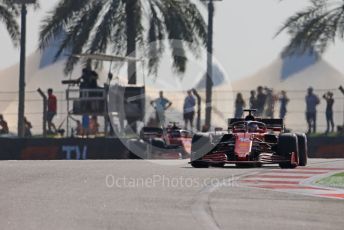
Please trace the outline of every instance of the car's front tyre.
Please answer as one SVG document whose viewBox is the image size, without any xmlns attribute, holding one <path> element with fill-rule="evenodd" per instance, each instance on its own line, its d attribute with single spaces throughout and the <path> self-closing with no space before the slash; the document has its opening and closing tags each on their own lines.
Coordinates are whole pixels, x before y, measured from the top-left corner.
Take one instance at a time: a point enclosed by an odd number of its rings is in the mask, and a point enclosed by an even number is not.
<svg viewBox="0 0 344 230">
<path fill-rule="evenodd" d="M 192 163 L 191 161 L 191 166 L 195 168 L 208 168 L 209 166 L 210 165 L 205 162 L 195 161 L 193 161 Z"/>
<path fill-rule="evenodd" d="M 213 167 L 218 168 L 223 168 L 225 165 L 225 163 L 214 163 L 210 165 Z"/>
<path fill-rule="evenodd" d="M 305 166 L 307 165 L 308 157 L 308 149 L 307 138 L 305 134 L 295 134 L 297 135 L 298 143 L 298 150 L 299 150 L 298 154 L 299 158 L 299 166 Z"/>
<path fill-rule="evenodd" d="M 293 154 L 297 156 L 298 156 L 299 151 L 298 150 L 298 139 L 296 135 L 294 134 L 289 133 L 287 134 L 282 134 L 279 136 L 277 148 L 277 154 L 288 160 L 288 161 L 280 163 L 279 164 L 280 167 L 284 169 L 290 169 L 298 167 L 298 163 L 293 161 L 295 160 L 293 158 L 292 160 Z"/>
</svg>

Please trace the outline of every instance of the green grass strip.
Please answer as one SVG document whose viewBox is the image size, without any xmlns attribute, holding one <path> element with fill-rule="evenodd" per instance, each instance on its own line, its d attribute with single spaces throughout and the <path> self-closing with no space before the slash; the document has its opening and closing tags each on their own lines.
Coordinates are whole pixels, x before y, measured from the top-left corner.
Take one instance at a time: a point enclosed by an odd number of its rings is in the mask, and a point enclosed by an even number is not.
<svg viewBox="0 0 344 230">
<path fill-rule="evenodd" d="M 344 172 L 340 172 L 342 173 L 335 174 L 331 176 L 321 179 L 317 181 L 316 180 L 316 184 L 327 186 L 331 187 L 344 188 Z"/>
</svg>

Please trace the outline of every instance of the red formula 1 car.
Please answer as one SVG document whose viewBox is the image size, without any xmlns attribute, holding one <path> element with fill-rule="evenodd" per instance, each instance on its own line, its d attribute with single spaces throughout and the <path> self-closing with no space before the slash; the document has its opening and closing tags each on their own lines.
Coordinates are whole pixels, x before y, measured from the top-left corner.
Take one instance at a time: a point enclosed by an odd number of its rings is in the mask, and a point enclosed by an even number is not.
<svg viewBox="0 0 344 230">
<path fill-rule="evenodd" d="M 307 163 L 307 139 L 305 134 L 284 133 L 283 119 L 265 119 L 255 118 L 251 113 L 257 110 L 244 110 L 250 114 L 244 119 L 229 119 L 229 123 L 228 132 L 219 134 L 207 133 L 195 134 L 192 141 L 191 160 L 190 164 L 196 168 L 203 168 L 211 166 L 216 167 L 222 167 L 226 164 L 235 164 L 239 166 L 249 165 L 254 166 L 260 166 L 263 164 L 278 164 L 282 168 L 294 168 L 298 166 L 305 166 Z"/>
<path fill-rule="evenodd" d="M 182 158 L 185 159 L 190 157 L 191 148 L 191 144 L 193 133 L 190 131 L 181 129 L 176 123 L 171 123 L 167 128 L 143 127 L 140 133 L 140 139 L 132 139 L 128 141 L 127 146 L 130 151 L 130 158 L 153 159 L 178 159 Z"/>
</svg>

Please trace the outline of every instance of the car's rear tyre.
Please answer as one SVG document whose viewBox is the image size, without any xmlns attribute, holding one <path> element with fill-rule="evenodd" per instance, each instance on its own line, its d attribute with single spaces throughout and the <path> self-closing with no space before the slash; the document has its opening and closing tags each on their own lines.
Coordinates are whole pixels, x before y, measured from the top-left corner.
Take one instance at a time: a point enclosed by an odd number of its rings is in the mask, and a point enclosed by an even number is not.
<svg viewBox="0 0 344 230">
<path fill-rule="evenodd" d="M 297 165 L 295 164 L 290 163 L 292 162 L 282 162 L 284 163 L 279 163 L 279 167 L 283 169 L 293 169 L 297 167 Z"/>
<path fill-rule="evenodd" d="M 192 163 L 191 161 L 191 166 L 195 168 L 208 168 L 209 166 L 210 165 L 204 162 L 200 162 L 194 161 Z"/>
<path fill-rule="evenodd" d="M 264 135 L 264 141 L 270 143 L 277 143 L 278 141 L 278 137 L 274 134 L 268 134 Z"/>
<path fill-rule="evenodd" d="M 147 144 L 144 142 L 139 140 L 133 139 L 128 140 L 128 141 L 126 145 L 128 149 L 128 159 L 146 159 L 147 157 L 146 151 L 147 147 Z"/>
<path fill-rule="evenodd" d="M 283 134 L 279 136 L 277 150 L 277 154 L 281 156 L 286 159 L 290 160 L 286 162 L 279 163 L 279 166 L 284 169 L 287 169 L 296 168 L 298 164 L 294 162 L 292 162 L 292 153 L 298 155 L 298 140 L 296 135 L 294 134 Z"/>
<path fill-rule="evenodd" d="M 305 134 L 296 134 L 298 139 L 298 150 L 299 150 L 298 154 L 299 160 L 299 166 L 305 166 L 307 165 L 308 157 L 308 149 L 307 138 Z"/>
<path fill-rule="evenodd" d="M 152 147 L 159 149 L 166 149 L 166 144 L 164 140 L 165 139 L 159 138 L 154 138 L 150 141 L 152 142 L 150 143 Z"/>
</svg>

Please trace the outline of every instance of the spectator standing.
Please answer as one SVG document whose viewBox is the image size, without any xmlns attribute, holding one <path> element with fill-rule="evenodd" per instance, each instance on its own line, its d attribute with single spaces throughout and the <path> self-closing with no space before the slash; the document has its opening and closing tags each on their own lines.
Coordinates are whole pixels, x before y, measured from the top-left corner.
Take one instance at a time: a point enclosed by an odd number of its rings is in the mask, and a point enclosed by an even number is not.
<svg viewBox="0 0 344 230">
<path fill-rule="evenodd" d="M 330 130 L 330 125 L 331 127 L 331 132 L 334 132 L 334 128 L 333 113 L 333 105 L 334 103 L 333 94 L 332 92 L 328 92 L 328 93 L 323 95 L 324 100 L 325 98 L 326 104 L 326 112 L 325 112 L 327 124 L 326 135 Z"/>
<path fill-rule="evenodd" d="M 53 89 L 49 88 L 51 89 L 48 89 L 48 102 L 47 115 L 48 129 L 48 133 L 53 134 L 51 133 L 56 133 L 57 131 L 55 124 L 53 123 L 53 119 L 57 113 L 57 99 L 55 95 L 53 93 Z M 51 130 L 53 129 L 54 131 Z"/>
<path fill-rule="evenodd" d="M 263 91 L 263 87 L 261 86 L 260 85 L 257 89 L 257 116 L 262 116 L 263 114 L 266 101 L 266 95 Z"/>
<path fill-rule="evenodd" d="M 282 90 L 281 93 L 281 95 L 279 99 L 280 105 L 280 117 L 281 119 L 285 119 L 285 118 L 287 111 L 287 105 L 289 102 L 289 98 L 287 96 L 286 91 Z"/>
<path fill-rule="evenodd" d="M 32 126 L 31 122 L 28 121 L 26 117 L 24 117 L 24 125 L 25 129 L 24 136 L 27 137 L 31 137 L 32 135 L 31 131 L 32 127 Z"/>
<path fill-rule="evenodd" d="M 266 103 L 265 101 L 266 107 L 265 116 L 269 118 L 274 118 L 275 106 L 275 105 L 277 98 L 274 94 L 273 89 L 265 88 L 266 94 Z"/>
<path fill-rule="evenodd" d="M 0 134 L 8 134 L 9 132 L 8 124 L 5 120 L 2 114 L 0 114 Z"/>
<path fill-rule="evenodd" d="M 82 135 L 83 133 L 82 137 L 84 137 L 85 134 L 87 138 L 90 133 L 89 129 L 90 127 L 90 120 L 88 115 L 86 114 L 85 113 L 82 117 L 82 131 L 83 129 Z"/>
<path fill-rule="evenodd" d="M 99 131 L 99 126 L 100 126 L 98 122 L 97 116 L 92 116 L 90 120 L 89 126 L 90 132 L 93 135 L 97 135 Z"/>
<path fill-rule="evenodd" d="M 192 94 L 192 91 L 190 90 L 187 91 L 187 95 L 185 98 L 183 108 L 183 115 L 185 126 L 184 124 L 184 129 L 188 129 L 187 128 L 188 123 L 190 123 L 190 128 L 193 129 L 193 123 L 195 112 L 195 107 L 196 103 L 195 99 Z"/>
<path fill-rule="evenodd" d="M 241 118 L 243 116 L 243 112 L 244 108 L 246 105 L 246 104 L 241 93 L 238 93 L 236 97 L 235 104 L 235 118 Z"/>
<path fill-rule="evenodd" d="M 256 92 L 253 90 L 250 91 L 249 105 L 250 109 L 257 109 L 257 105 Z"/>
<path fill-rule="evenodd" d="M 171 102 L 163 96 L 163 91 L 160 91 L 159 93 L 159 97 L 156 99 L 151 101 L 151 105 L 155 108 L 156 112 L 156 119 L 160 125 L 160 126 L 164 127 L 165 125 L 165 110 L 167 110 L 170 106 L 171 108 L 172 103 L 173 102 Z"/>
<path fill-rule="evenodd" d="M 76 135 L 79 136 L 83 136 L 84 134 L 83 135 L 84 130 L 83 132 L 83 127 L 81 121 L 80 120 L 76 120 L 76 129 L 75 127 Z"/>
<path fill-rule="evenodd" d="M 313 93 L 313 89 L 311 86 L 309 89 L 308 87 L 308 92 L 305 98 L 306 104 L 306 120 L 308 124 L 308 133 L 312 133 L 312 128 L 314 134 L 316 131 L 316 114 L 317 112 L 316 107 L 320 102 L 319 98 Z"/>
</svg>

